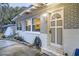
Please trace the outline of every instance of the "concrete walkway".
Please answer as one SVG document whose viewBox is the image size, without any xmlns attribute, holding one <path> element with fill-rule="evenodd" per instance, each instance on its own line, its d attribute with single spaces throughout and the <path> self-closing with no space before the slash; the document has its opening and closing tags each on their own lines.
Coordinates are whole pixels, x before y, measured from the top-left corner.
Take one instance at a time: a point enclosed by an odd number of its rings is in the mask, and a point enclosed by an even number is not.
<svg viewBox="0 0 79 59">
<path fill-rule="evenodd" d="M 0 56 L 34 56 L 40 52 L 38 50 L 27 46 L 23 44 L 18 43 L 13 41 L 5 40 L 0 40 Z"/>
</svg>

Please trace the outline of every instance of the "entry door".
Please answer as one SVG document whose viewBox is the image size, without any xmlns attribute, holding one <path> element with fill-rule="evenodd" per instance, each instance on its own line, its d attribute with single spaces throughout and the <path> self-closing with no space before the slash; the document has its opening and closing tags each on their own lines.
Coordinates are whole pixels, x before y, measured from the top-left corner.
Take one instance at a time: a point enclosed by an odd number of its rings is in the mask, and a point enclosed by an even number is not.
<svg viewBox="0 0 79 59">
<path fill-rule="evenodd" d="M 63 9 L 57 9 L 59 10 L 54 10 L 51 14 L 50 25 L 50 29 L 49 34 L 50 32 L 50 37 L 51 43 L 58 45 L 62 45 L 63 41 Z"/>
</svg>

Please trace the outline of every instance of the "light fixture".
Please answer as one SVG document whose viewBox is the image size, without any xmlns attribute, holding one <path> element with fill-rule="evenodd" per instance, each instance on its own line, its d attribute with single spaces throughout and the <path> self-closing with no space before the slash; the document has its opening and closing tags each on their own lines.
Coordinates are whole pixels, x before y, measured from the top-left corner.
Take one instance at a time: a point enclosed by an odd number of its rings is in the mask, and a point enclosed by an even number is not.
<svg viewBox="0 0 79 59">
<path fill-rule="evenodd" d="M 28 8 L 25 12 L 26 14 L 30 14 L 31 12 L 30 8 L 29 10 Z"/>
<path fill-rule="evenodd" d="M 46 13 L 41 16 L 45 17 L 49 14 Z"/>
<path fill-rule="evenodd" d="M 36 3 L 32 5 L 36 7 L 41 7 L 40 4 L 41 3 Z"/>
<path fill-rule="evenodd" d="M 37 9 L 34 5 L 33 7 L 32 5 L 31 10 L 33 10 Z"/>
<path fill-rule="evenodd" d="M 29 9 L 27 9 L 26 12 L 31 12 L 31 10 Z"/>
</svg>

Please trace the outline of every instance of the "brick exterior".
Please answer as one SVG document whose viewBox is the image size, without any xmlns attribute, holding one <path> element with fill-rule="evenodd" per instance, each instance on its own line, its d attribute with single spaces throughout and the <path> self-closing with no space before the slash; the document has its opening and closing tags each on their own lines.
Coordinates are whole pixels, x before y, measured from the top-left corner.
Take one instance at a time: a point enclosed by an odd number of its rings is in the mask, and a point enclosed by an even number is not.
<svg viewBox="0 0 79 59">
<path fill-rule="evenodd" d="M 79 29 L 79 4 L 72 3 L 74 4 L 70 4 L 66 6 L 64 4 L 65 9 L 64 10 L 64 28 L 67 29 Z"/>
</svg>

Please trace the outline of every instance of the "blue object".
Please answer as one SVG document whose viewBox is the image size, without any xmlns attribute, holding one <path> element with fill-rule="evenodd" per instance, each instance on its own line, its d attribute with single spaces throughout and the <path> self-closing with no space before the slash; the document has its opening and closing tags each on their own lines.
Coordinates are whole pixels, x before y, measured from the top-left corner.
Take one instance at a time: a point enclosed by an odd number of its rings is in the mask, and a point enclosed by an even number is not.
<svg viewBox="0 0 79 59">
<path fill-rule="evenodd" d="M 79 49 L 78 47 L 75 51 L 75 56 L 79 56 Z"/>
</svg>

